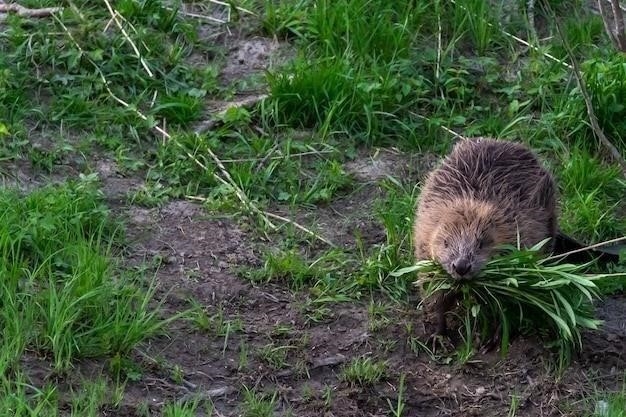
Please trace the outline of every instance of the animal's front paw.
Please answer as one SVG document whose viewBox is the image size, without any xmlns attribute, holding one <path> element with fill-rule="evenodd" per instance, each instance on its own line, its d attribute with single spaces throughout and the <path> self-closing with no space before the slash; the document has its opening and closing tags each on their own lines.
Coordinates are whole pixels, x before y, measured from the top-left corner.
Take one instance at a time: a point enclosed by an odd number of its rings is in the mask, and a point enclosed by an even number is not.
<svg viewBox="0 0 626 417">
<path fill-rule="evenodd" d="M 445 353 L 453 349 L 453 345 L 449 337 L 446 332 L 441 332 L 437 331 L 430 335 L 426 341 L 426 345 L 430 348 L 433 355 L 437 353 L 435 352 L 441 351 Z"/>
<path fill-rule="evenodd" d="M 483 343 L 481 349 L 481 354 L 485 354 L 494 350 L 501 345 L 502 340 L 501 329 L 501 325 L 500 323 L 493 329 L 492 336 Z"/>
</svg>

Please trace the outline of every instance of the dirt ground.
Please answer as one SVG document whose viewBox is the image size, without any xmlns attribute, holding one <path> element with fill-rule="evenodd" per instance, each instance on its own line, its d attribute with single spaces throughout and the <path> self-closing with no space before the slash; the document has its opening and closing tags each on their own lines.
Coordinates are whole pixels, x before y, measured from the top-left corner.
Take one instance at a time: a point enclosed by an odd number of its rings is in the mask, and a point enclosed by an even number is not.
<svg viewBox="0 0 626 417">
<path fill-rule="evenodd" d="M 187 202 L 178 201 L 154 210 L 132 209 L 129 235 L 140 236 L 132 251 L 138 259 L 158 255 L 167 261 L 157 274 L 162 291 L 171 291 L 166 307 L 173 312 L 188 306 L 185 300 L 191 296 L 209 311 L 223 307 L 227 317 L 242 319 L 243 331 L 232 334 L 224 350 L 224 338 L 211 336 L 191 324 L 178 323 L 168 331 L 169 336 L 151 341 L 146 348 L 148 356 L 161 358 L 167 363 L 181 367 L 186 383 L 175 383 L 160 369 L 149 370 L 140 383 L 134 384 L 124 400 L 126 415 L 135 415 L 135 406 L 149 399 L 152 406 L 157 407 L 167 400 L 178 399 L 195 392 L 212 397 L 218 410 L 224 415 L 236 415 L 240 398 L 237 393 L 242 385 L 259 390 L 277 389 L 280 394 L 280 408 L 292 409 L 296 416 L 388 416 L 387 399 L 397 399 L 395 388 L 386 381 L 366 390 L 341 382 L 337 375 L 341 364 L 359 356 L 368 355 L 388 361 L 396 381 L 399 374 L 406 373 L 407 416 L 497 416 L 507 412 L 513 395 L 519 398 L 519 416 L 562 416 L 563 400 L 579 400 L 584 391 L 596 385 L 619 389 L 626 363 L 624 348 L 626 341 L 626 299 L 622 297 L 610 298 L 599 307 L 599 315 L 607 322 L 602 330 L 585 335 L 584 350 L 558 382 L 549 371 L 550 354 L 533 340 L 516 340 L 508 357 L 502 360 L 496 353 L 477 356 L 466 366 L 444 365 L 434 362 L 425 355 L 416 356 L 407 345 L 406 323 L 413 322 L 419 330 L 420 316 L 416 310 L 395 311 L 396 321 L 377 333 L 368 332 L 367 304 L 336 305 L 330 318 L 322 323 L 308 323 L 302 312 L 303 300 L 278 285 L 253 285 L 237 277 L 233 269 L 243 265 L 259 265 L 254 248 L 257 243 L 231 220 L 208 218 L 199 207 Z M 291 366 L 276 371 L 252 352 L 273 342 L 277 345 L 292 345 L 286 359 Z M 251 353 L 246 370 L 238 370 L 239 347 L 244 340 Z M 322 398 L 325 385 L 332 388 L 332 403 L 327 409 Z M 384 339 L 398 341 L 394 347 L 388 350 L 379 342 Z M 285 326 L 289 332 L 276 334 L 277 326 Z M 308 376 L 297 369 L 304 363 L 308 368 Z"/>
<path fill-rule="evenodd" d="M 242 386 L 258 391 L 278 391 L 277 415 L 314 416 L 387 416 L 398 396 L 397 387 L 399 375 L 406 374 L 405 416 L 500 416 L 509 411 L 513 397 L 518 401 L 517 415 L 532 416 L 578 415 L 583 405 L 570 412 L 570 407 L 597 388 L 620 389 L 626 364 L 626 297 L 607 298 L 598 308 L 600 317 L 607 321 L 601 330 L 584 334 L 584 349 L 559 380 L 552 371 L 555 358 L 535 339 L 517 339 L 504 360 L 497 352 L 478 354 L 466 365 L 444 364 L 411 350 L 408 341 L 411 336 L 424 340 L 426 336 L 419 311 L 413 307 L 399 308 L 391 313 L 396 319 L 377 332 L 369 332 L 367 302 L 334 305 L 330 316 L 320 323 L 307 320 L 305 308 L 306 296 L 292 293 L 279 284 L 253 284 L 236 274 L 240 267 L 260 267 L 261 261 L 258 248 L 267 244 L 245 230 L 232 219 L 208 216 L 201 206 L 185 201 L 173 201 L 160 208 L 147 209 L 120 205 L 116 194 L 133 184 L 135 180 L 115 178 L 114 169 L 103 180 L 111 205 L 127 217 L 132 259 L 139 262 L 159 257 L 163 263 L 157 274 L 160 295 L 167 296 L 166 310 L 173 313 L 189 307 L 188 299 L 194 299 L 211 314 L 223 308 L 225 318 L 241 320 L 242 330 L 231 333 L 227 341 L 188 322 L 177 321 L 168 331 L 168 336 L 152 339 L 134 359 L 144 367 L 142 380 L 128 386 L 121 411 L 112 409 L 108 415 L 140 416 L 138 409 L 147 405 L 156 413 L 165 402 L 197 395 L 211 398 L 220 416 L 239 416 Z M 339 200 L 315 215 L 325 231 L 351 235 L 366 223 L 373 243 L 384 239 L 383 227 L 365 216 L 376 195 L 373 188 Z M 388 361 L 388 377 L 377 385 L 367 388 L 352 386 L 339 378 L 341 365 L 362 355 Z M 288 346 L 282 366 L 272 365 L 258 353 L 266 347 Z M 371 164 L 372 158 L 365 156 L 348 167 L 356 173 L 363 164 Z M 247 365 L 239 369 L 242 342 L 248 347 Z M 395 170 L 404 165 L 397 162 L 403 156 L 393 153 Z M 323 398 L 329 389 L 332 399 L 329 406 Z M 176 366 L 182 380 L 171 377 Z M 377 174 L 369 172 L 362 179 L 375 179 Z M 328 215 L 334 210 L 344 213 L 344 217 Z M 413 334 L 407 334 L 407 323 L 412 323 Z M 371 166 L 385 166 L 382 161 Z"/>
</svg>

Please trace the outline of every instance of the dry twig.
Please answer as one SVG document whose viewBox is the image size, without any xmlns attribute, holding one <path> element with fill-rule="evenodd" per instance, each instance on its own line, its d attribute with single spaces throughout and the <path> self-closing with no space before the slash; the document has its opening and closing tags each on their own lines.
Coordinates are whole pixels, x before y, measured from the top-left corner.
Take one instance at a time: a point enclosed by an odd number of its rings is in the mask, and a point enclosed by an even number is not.
<svg viewBox="0 0 626 417">
<path fill-rule="evenodd" d="M 561 254 L 551 256 L 546 258 L 546 261 L 549 261 L 557 259 L 564 258 L 570 255 L 597 248 L 606 246 L 621 242 L 626 240 L 626 236 L 617 238 L 597 243 L 589 246 L 574 250 Z"/>
<path fill-rule="evenodd" d="M 15 3 L 3 4 L 5 3 L 0 3 L 0 13 L 9 13 L 11 12 L 23 17 L 46 17 L 62 11 L 64 9 L 61 7 L 55 7 L 41 8 L 33 9 L 25 7 Z"/>
<path fill-rule="evenodd" d="M 597 3 L 602 18 L 606 33 L 612 41 L 616 48 L 622 52 L 626 52 L 626 34 L 624 26 L 624 19 L 621 7 L 618 0 L 609 0 L 612 8 L 608 11 L 605 4 L 605 0 L 598 0 Z M 613 27 L 610 26 L 612 22 Z"/>
<path fill-rule="evenodd" d="M 318 240 L 323 242 L 329 246 L 334 248 L 336 245 L 328 239 L 321 235 L 316 233 L 304 226 L 291 219 L 269 212 L 265 211 L 262 213 L 267 216 L 281 221 L 292 225 L 298 229 L 313 237 Z M 192 200 L 205 202 L 208 200 L 204 197 L 187 195 L 186 198 Z"/>
<path fill-rule="evenodd" d="M 126 31 L 118 18 L 118 13 L 112 7 L 109 0 L 103 0 L 108 10 L 111 15 L 112 19 L 120 30 L 124 37 L 131 46 L 136 56 L 140 61 L 143 67 L 151 78 L 155 77 L 152 72 L 148 66 L 136 45 L 130 37 Z"/>
<path fill-rule="evenodd" d="M 594 134 L 611 155 L 612 159 L 620 165 L 624 173 L 626 173 L 626 162 L 618 150 L 609 140 L 604 133 L 599 124 L 593 108 L 593 104 L 582 75 L 580 68 L 573 52 L 565 36 L 564 36 L 559 23 L 551 9 L 550 10 L 551 16 L 554 20 L 555 26 L 573 66 L 573 72 L 578 84 L 585 103 L 588 116 Z"/>
</svg>

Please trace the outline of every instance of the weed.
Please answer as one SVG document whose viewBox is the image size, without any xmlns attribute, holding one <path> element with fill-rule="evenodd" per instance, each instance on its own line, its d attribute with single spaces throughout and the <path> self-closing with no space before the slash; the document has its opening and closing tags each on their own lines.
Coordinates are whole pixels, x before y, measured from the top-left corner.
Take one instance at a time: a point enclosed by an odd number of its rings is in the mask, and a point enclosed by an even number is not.
<svg viewBox="0 0 626 417">
<path fill-rule="evenodd" d="M 120 270 L 109 259 L 116 230 L 100 200 L 101 196 L 87 178 L 79 182 L 57 187 L 49 187 L 35 192 L 22 199 L 16 193 L 4 192 L 0 195 L 4 223 L 0 227 L 2 262 L 7 273 L 5 283 L 1 289 L 4 299 L 15 300 L 11 306 L 15 311 L 6 311 L 5 316 L 12 314 L 23 316 L 33 321 L 38 332 L 28 331 L 28 343 L 40 350 L 52 353 L 57 370 L 68 369 L 74 357 L 88 357 L 127 352 L 137 343 L 157 331 L 165 323 L 157 319 L 158 309 L 148 305 L 152 298 L 154 287 L 145 290 L 136 278 Z"/>
<path fill-rule="evenodd" d="M 247 344 L 242 340 L 239 345 L 239 349 L 238 362 L 237 368 L 239 371 L 243 371 L 247 369 L 249 361 L 249 349 Z"/>
<path fill-rule="evenodd" d="M 516 414 L 519 406 L 520 397 L 517 395 L 512 395 L 508 413 L 508 417 L 515 417 Z"/>
<path fill-rule="evenodd" d="M 379 289 L 385 292 L 395 299 L 404 299 L 408 291 L 408 283 L 405 279 L 396 277 L 390 274 L 398 265 L 406 262 L 411 257 L 412 247 L 410 226 L 412 222 L 416 192 L 416 187 L 408 188 L 393 178 L 389 178 L 380 185 L 387 191 L 386 199 L 377 203 L 375 208 L 377 216 L 385 227 L 386 237 L 386 242 L 376 247 L 370 252 L 364 248 L 361 241 L 357 239 L 357 245 L 362 259 L 361 266 L 355 273 L 357 281 L 360 285 L 366 288 Z"/>
<path fill-rule="evenodd" d="M 287 1 L 280 1 L 277 5 L 275 1 L 265 0 L 265 11 L 262 23 L 263 29 L 269 34 L 283 38 L 304 37 L 308 23 L 308 8 L 310 5 L 310 0 L 299 0 L 295 2 Z"/>
<path fill-rule="evenodd" d="M 324 401 L 324 405 L 326 409 L 330 409 L 330 408 L 332 404 L 333 393 L 333 389 L 330 385 L 325 385 L 324 388 L 322 396 Z"/>
<path fill-rule="evenodd" d="M 269 366 L 273 369 L 278 370 L 283 369 L 288 367 L 287 356 L 288 351 L 295 348 L 295 346 L 283 345 L 276 346 L 273 342 L 262 347 L 259 351 L 259 358 Z"/>
<path fill-rule="evenodd" d="M 242 407 L 242 417 L 271 417 L 274 415 L 274 411 L 276 404 L 277 392 L 270 396 L 269 394 L 260 394 L 250 390 L 244 386 L 244 397 Z"/>
<path fill-rule="evenodd" d="M 105 381 L 101 379 L 95 381 L 83 383 L 80 392 L 73 395 L 71 409 L 72 415 L 80 416 L 93 417 L 100 415 L 100 408 L 105 402 L 109 389 Z"/>
<path fill-rule="evenodd" d="M 349 364 L 345 365 L 342 371 L 342 379 L 352 384 L 363 386 L 377 384 L 385 375 L 387 366 L 385 362 L 376 362 L 369 357 L 367 358 L 357 358 L 351 361 Z"/>
<path fill-rule="evenodd" d="M 395 406 L 394 406 L 389 398 L 387 400 L 391 413 L 392 417 L 402 417 L 406 405 L 404 401 L 405 387 L 405 374 L 401 374 L 399 383 L 398 392 L 398 397 Z"/>
<path fill-rule="evenodd" d="M 586 84 L 592 99 L 594 110 L 601 126 L 608 135 L 615 140 L 622 149 L 626 149 L 626 139 L 622 133 L 624 130 L 624 118 L 626 115 L 626 107 L 618 99 L 626 90 L 626 62 L 621 55 L 616 55 L 609 60 L 599 59 L 594 59 L 584 63 L 583 68 Z"/>
<path fill-rule="evenodd" d="M 368 306 L 368 315 L 369 319 L 368 326 L 369 331 L 375 332 L 387 326 L 391 321 L 390 317 L 388 315 L 388 308 L 380 302 L 375 302 L 372 300 Z"/>
<path fill-rule="evenodd" d="M 191 299 L 190 302 L 192 305 L 190 319 L 202 330 L 210 332 L 218 336 L 227 338 L 229 334 L 243 330 L 243 324 L 240 318 L 236 318 L 230 319 L 226 318 L 226 314 L 223 305 L 218 305 L 214 314 L 209 315 L 206 308 L 202 306 L 195 300 Z"/>
<path fill-rule="evenodd" d="M 586 399 L 585 403 L 591 403 L 588 409 L 592 409 L 594 412 L 587 412 L 584 416 L 595 417 L 595 416 L 602 417 L 626 417 L 626 392 L 622 387 L 622 390 L 614 392 L 597 392 L 590 398 Z"/>
<path fill-rule="evenodd" d="M 191 401 L 182 403 L 172 403 L 166 404 L 163 408 L 163 417 L 195 417 L 197 414 L 197 409 L 199 404 L 198 400 Z"/>
</svg>

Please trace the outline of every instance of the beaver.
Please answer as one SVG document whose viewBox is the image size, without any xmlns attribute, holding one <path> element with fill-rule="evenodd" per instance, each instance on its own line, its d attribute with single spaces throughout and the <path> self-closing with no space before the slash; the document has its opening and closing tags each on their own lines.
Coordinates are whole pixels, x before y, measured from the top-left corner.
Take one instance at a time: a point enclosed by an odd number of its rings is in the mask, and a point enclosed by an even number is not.
<svg viewBox="0 0 626 417">
<path fill-rule="evenodd" d="M 416 260 L 430 259 L 437 262 L 456 280 L 470 279 L 479 273 L 487 261 L 491 259 L 500 245 L 509 244 L 530 247 L 547 238 L 551 238 L 543 250 L 552 251 L 557 230 L 557 193 L 554 178 L 529 148 L 519 143 L 480 137 L 460 140 L 439 166 L 430 173 L 423 184 L 417 206 L 413 230 L 413 240 Z M 447 293 L 434 298 L 434 305 L 427 305 L 427 309 L 433 307 L 437 315 L 437 329 L 434 335 L 446 334 L 445 314 L 456 300 L 456 294 Z"/>
</svg>

